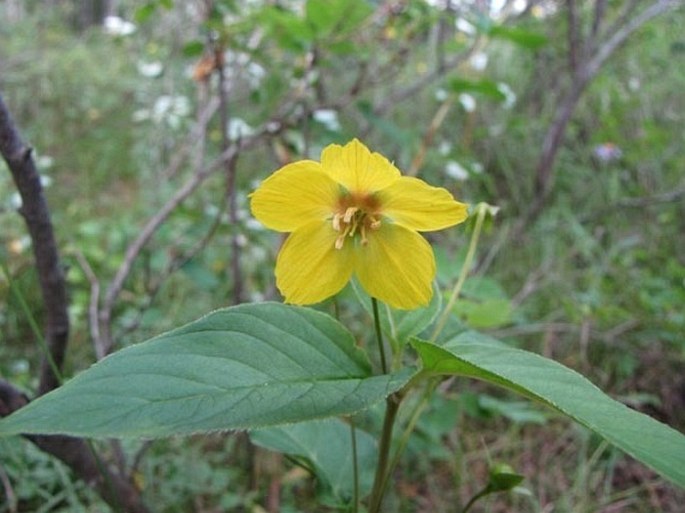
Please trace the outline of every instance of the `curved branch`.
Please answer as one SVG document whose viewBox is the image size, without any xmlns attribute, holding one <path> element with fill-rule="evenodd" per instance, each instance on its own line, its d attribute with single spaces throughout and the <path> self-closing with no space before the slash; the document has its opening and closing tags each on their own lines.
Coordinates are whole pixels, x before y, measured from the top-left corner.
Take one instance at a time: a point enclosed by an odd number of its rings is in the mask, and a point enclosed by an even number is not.
<svg viewBox="0 0 685 513">
<path fill-rule="evenodd" d="M 32 156 L 32 149 L 24 143 L 0 93 L 0 151 L 9 168 L 22 200 L 19 212 L 24 217 L 31 240 L 45 311 L 45 339 L 49 353 L 43 357 L 38 395 L 42 395 L 60 385 L 58 373 L 63 364 L 69 333 L 68 301 L 64 274 L 60 261 L 49 211 L 37 169 Z"/>
</svg>

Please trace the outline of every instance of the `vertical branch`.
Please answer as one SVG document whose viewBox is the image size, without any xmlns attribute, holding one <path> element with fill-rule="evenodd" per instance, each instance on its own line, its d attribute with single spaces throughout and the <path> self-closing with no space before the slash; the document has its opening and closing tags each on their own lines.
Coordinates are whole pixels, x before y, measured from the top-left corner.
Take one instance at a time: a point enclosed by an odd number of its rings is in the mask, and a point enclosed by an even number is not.
<svg viewBox="0 0 685 513">
<path fill-rule="evenodd" d="M 237 152 L 233 158 L 227 159 L 225 163 L 226 185 L 225 193 L 228 206 L 229 219 L 231 227 L 231 259 L 230 266 L 233 285 L 233 303 L 238 304 L 242 302 L 242 291 L 243 287 L 240 260 L 241 249 L 239 244 L 238 229 L 239 222 L 238 213 L 236 182 Z M 214 47 L 216 70 L 218 77 L 219 114 L 221 126 L 222 152 L 227 152 L 231 144 L 228 131 L 230 118 L 229 111 L 229 93 L 222 45 L 218 44 Z"/>
<path fill-rule="evenodd" d="M 0 152 L 6 161 L 22 199 L 21 214 L 25 219 L 32 242 L 37 272 L 46 313 L 45 332 L 48 354 L 44 355 L 39 384 L 38 395 L 44 394 L 60 385 L 59 371 L 63 363 L 68 340 L 69 326 L 65 277 L 61 266 L 50 215 L 40 181 L 40 177 L 31 154 L 31 149 L 23 141 L 0 94 Z M 27 438 L 43 451 L 58 458 L 68 465 L 80 479 L 94 487 L 105 501 L 116 510 L 124 510 L 131 513 L 149 513 L 137 489 L 129 481 L 99 462 L 99 457 L 83 439 L 60 436 L 32 436 Z M 20 391 L 8 383 L 0 381 L 0 415 L 7 415 L 24 406 L 29 401 Z"/>
<path fill-rule="evenodd" d="M 596 44 L 595 52 L 581 56 L 584 60 L 578 63 L 578 67 L 571 77 L 571 85 L 566 92 L 560 95 L 553 120 L 548 129 L 543 142 L 542 151 L 536 167 L 534 190 L 535 197 L 530 208 L 513 232 L 513 237 L 518 238 L 522 233 L 541 213 L 552 190 L 554 164 L 569 122 L 584 90 L 600 70 L 602 66 L 615 51 L 627 41 L 628 37 L 650 20 L 676 6 L 679 0 L 657 0 L 631 19 L 627 19 L 626 14 L 622 13 L 619 18 L 626 22 L 618 27 L 615 23 L 602 42 Z"/>
<path fill-rule="evenodd" d="M 580 57 L 579 53 L 580 45 L 580 29 L 576 4 L 575 0 L 567 0 L 567 25 L 568 53 L 569 68 L 573 76 L 577 71 Z"/>
<path fill-rule="evenodd" d="M 38 172 L 31 154 L 32 150 L 23 141 L 0 94 L 0 151 L 9 168 L 22 200 L 22 205 L 19 211 L 25 220 L 31 239 L 42 296 L 45 307 L 45 339 L 49 352 L 43 359 L 38 391 L 41 395 L 59 386 L 60 380 L 55 371 L 60 369 L 63 363 L 69 335 L 69 321 L 67 309 L 67 295 L 65 277 L 60 261 L 50 215 Z M 55 363 L 55 370 L 50 366 L 50 358 Z"/>
</svg>

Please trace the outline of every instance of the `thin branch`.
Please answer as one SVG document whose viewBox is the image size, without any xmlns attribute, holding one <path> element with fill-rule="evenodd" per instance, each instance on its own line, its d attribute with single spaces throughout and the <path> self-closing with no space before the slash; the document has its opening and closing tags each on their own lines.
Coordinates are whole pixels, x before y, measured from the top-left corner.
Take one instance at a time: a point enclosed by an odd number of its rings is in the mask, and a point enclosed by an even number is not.
<svg viewBox="0 0 685 513">
<path fill-rule="evenodd" d="M 591 81 L 598 73 L 605 62 L 621 45 L 625 43 L 629 36 L 650 20 L 672 8 L 676 8 L 677 0 L 659 0 L 643 10 L 640 14 L 631 19 L 624 25 L 618 28 L 608 38 L 585 63 L 580 63 L 577 71 L 572 77 L 572 82 L 568 91 L 560 97 L 554 117 L 543 142 L 542 151 L 536 167 L 535 184 L 535 197 L 530 208 L 513 231 L 513 238 L 518 239 L 526 228 L 539 216 L 543 209 L 551 192 L 553 184 L 553 169 L 557 154 L 562 144 L 566 129 L 577 104 L 586 88 Z"/>
<path fill-rule="evenodd" d="M 233 304 L 240 304 L 242 300 L 243 281 L 241 272 L 240 257 L 241 250 L 237 230 L 238 224 L 236 178 L 237 172 L 237 152 L 233 158 L 227 159 L 225 163 L 226 186 L 225 193 L 225 198 L 228 205 L 229 217 L 232 229 L 231 238 L 231 272 L 233 291 Z M 230 118 L 229 105 L 229 85 L 227 79 L 222 47 L 218 45 L 214 48 L 215 54 L 216 70 L 218 77 L 218 93 L 220 105 L 220 115 L 222 146 L 222 152 L 226 152 L 230 146 L 228 127 Z"/>
<path fill-rule="evenodd" d="M 444 66 L 422 76 L 407 86 L 391 93 L 373 109 L 376 115 L 381 115 L 395 106 L 413 97 L 422 90 L 467 60 L 480 48 L 481 42 L 481 38 L 476 38 L 468 49 L 463 52 L 456 55 L 446 61 Z"/>
<path fill-rule="evenodd" d="M 69 335 L 69 320 L 67 308 L 68 303 L 65 279 L 57 248 L 54 231 L 39 174 L 32 156 L 32 149 L 24 143 L 0 93 L 0 151 L 9 168 L 22 200 L 22 205 L 19 211 L 24 218 L 32 241 L 32 245 L 45 311 L 45 339 L 50 355 L 44 355 L 38 391 L 41 395 L 59 386 L 61 378 L 55 373 L 62 368 Z M 50 360 L 54 363 L 56 370 L 49 364 Z"/>
<path fill-rule="evenodd" d="M 567 0 L 567 27 L 568 49 L 569 68 L 572 75 L 576 73 L 578 69 L 578 65 L 580 57 L 580 41 L 581 35 L 580 26 L 578 18 L 577 8 L 575 0 Z"/>
<path fill-rule="evenodd" d="M 266 133 L 266 129 L 257 133 L 232 146 L 212 162 L 191 176 L 162 207 L 159 211 L 152 216 L 141 230 L 138 236 L 128 247 L 125 253 L 124 259 L 107 290 L 100 313 L 101 331 L 106 352 L 111 351 L 113 343 L 111 329 L 111 317 L 114 305 L 133 267 L 135 261 L 144 247 L 177 207 L 197 189 L 206 179 L 223 166 L 225 162 L 231 160 L 241 151 L 254 145 Z"/>
<path fill-rule="evenodd" d="M 664 13 L 670 9 L 674 9 L 679 5 L 679 0 L 659 0 L 646 8 L 636 16 L 622 26 L 617 28 L 599 48 L 585 67 L 584 73 L 588 81 L 592 79 L 598 72 L 601 67 L 606 61 L 619 47 L 625 43 L 629 36 L 646 23 L 652 19 Z"/>
<path fill-rule="evenodd" d="M 98 360 L 102 359 L 106 354 L 104 353 L 100 335 L 98 317 L 98 306 L 100 294 L 100 284 L 91 266 L 81 251 L 77 249 L 74 254 L 90 285 L 90 296 L 88 312 L 89 324 L 89 328 L 95 353 Z"/>
<path fill-rule="evenodd" d="M 606 0 L 596 0 L 591 30 L 587 40 L 586 51 L 588 54 L 593 51 L 596 46 L 600 29 L 603 22 L 606 10 Z"/>
</svg>

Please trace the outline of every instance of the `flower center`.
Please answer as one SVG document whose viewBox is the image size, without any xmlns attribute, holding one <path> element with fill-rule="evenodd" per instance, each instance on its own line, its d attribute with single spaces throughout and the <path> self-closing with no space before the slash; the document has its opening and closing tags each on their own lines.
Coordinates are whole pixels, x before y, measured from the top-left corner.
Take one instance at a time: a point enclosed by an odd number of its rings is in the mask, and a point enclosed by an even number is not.
<svg viewBox="0 0 685 513">
<path fill-rule="evenodd" d="M 381 220 L 378 208 L 377 201 L 372 197 L 354 198 L 356 197 L 346 195 L 340 200 L 338 211 L 333 215 L 332 222 L 333 229 L 340 233 L 335 242 L 335 249 L 342 249 L 347 237 L 352 237 L 359 235 L 362 245 L 368 244 L 368 233 L 379 229 L 381 225 Z"/>
</svg>

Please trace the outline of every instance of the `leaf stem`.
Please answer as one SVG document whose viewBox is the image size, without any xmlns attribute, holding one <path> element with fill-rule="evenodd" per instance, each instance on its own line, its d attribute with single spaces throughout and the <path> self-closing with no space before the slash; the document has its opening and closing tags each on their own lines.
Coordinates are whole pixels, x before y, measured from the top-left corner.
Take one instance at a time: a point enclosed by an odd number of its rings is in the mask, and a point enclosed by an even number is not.
<svg viewBox="0 0 685 513">
<path fill-rule="evenodd" d="M 386 400 L 386 408 L 379 448 L 378 460 L 374 480 L 369 507 L 369 513 L 379 513 L 388 478 L 387 474 L 388 470 L 389 455 L 392 438 L 392 433 L 394 424 L 402 397 L 398 394 L 392 394 Z"/>
<path fill-rule="evenodd" d="M 441 315 L 429 341 L 434 342 L 443 330 L 447 322 L 465 281 L 470 271 L 475 254 L 479 238 L 481 233 L 484 220 L 488 211 L 488 205 L 485 203 L 479 203 L 476 207 L 476 220 L 469 247 L 458 278 L 448 302 Z"/>
<path fill-rule="evenodd" d="M 376 337 L 379 349 L 380 355 L 381 367 L 383 374 L 387 374 L 387 366 L 380 322 L 379 312 L 377 299 L 373 297 L 371 298 L 372 304 Z"/>
</svg>

